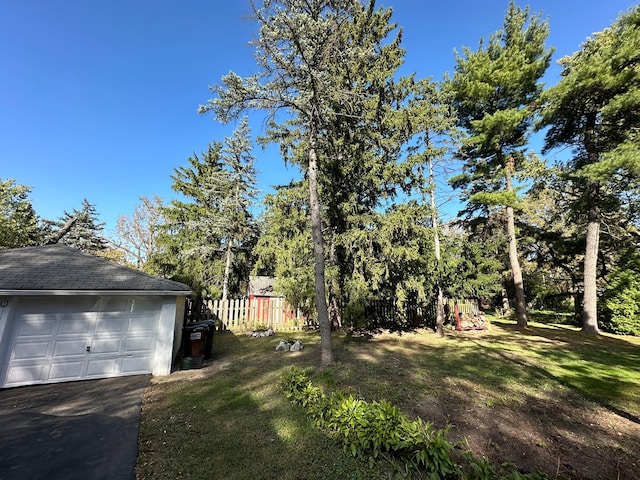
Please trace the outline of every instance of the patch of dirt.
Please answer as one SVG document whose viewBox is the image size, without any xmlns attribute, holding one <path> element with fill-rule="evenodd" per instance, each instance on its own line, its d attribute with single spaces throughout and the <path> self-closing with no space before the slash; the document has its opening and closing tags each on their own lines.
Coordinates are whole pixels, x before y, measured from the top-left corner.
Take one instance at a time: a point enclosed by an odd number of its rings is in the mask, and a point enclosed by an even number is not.
<svg viewBox="0 0 640 480">
<path fill-rule="evenodd" d="M 461 450 L 469 450 L 478 458 L 486 457 L 496 466 L 506 462 L 515 466 L 521 472 L 543 472 L 551 479 L 592 480 L 640 480 L 640 419 L 628 413 L 615 411 L 586 400 L 576 392 L 566 389 L 546 396 L 543 392 L 522 404 L 507 395 L 502 400 L 484 399 L 481 394 L 469 395 L 471 385 L 464 385 L 464 381 L 450 382 L 447 391 L 447 402 L 437 395 L 426 393 L 416 399 L 412 414 L 432 423 L 439 429 L 450 423 L 449 439 L 458 444 Z"/>
<path fill-rule="evenodd" d="M 588 480 L 640 480 L 640 412 L 624 412 L 592 402 L 576 391 L 556 383 L 550 391 L 546 385 L 534 386 L 525 393 L 510 390 L 508 382 L 494 389 L 483 387 L 462 377 L 453 378 L 424 383 L 416 395 L 414 389 L 403 402 L 402 409 L 412 418 L 419 417 L 440 429 L 450 425 L 448 437 L 460 452 L 470 450 L 476 458 L 486 458 L 494 465 L 511 464 L 521 472 L 543 472 L 551 479 Z M 359 338 L 347 356 L 343 354 L 340 359 L 347 363 L 355 361 L 376 363 L 402 371 L 402 361 L 395 365 L 392 351 L 399 354 L 392 345 L 399 345 L 399 337 L 385 332 L 368 332 Z M 499 355 L 506 360 L 527 368 L 531 367 L 519 356 L 503 350 Z M 452 341 L 475 340 L 484 337 L 484 332 L 466 335 L 447 334 Z M 387 350 L 383 361 L 375 348 L 359 349 L 355 345 L 382 345 Z M 563 348 L 563 340 L 540 337 L 534 340 Z M 408 344 L 420 342 L 420 336 L 431 334 L 418 331 L 404 335 L 411 338 Z M 403 389 L 402 383 L 398 383 L 395 388 Z M 405 355 L 405 361 L 412 361 Z M 413 354 L 423 350 L 416 349 Z"/>
<path fill-rule="evenodd" d="M 600 406 L 587 404 L 583 401 L 574 401 L 570 398 L 537 398 L 522 406 L 504 405 L 479 405 L 475 402 L 443 403 L 426 395 L 418 400 L 418 405 L 413 413 L 423 419 L 432 421 L 436 427 L 442 428 L 449 422 L 452 426 L 448 437 L 472 452 L 478 458 L 487 457 L 495 466 L 507 461 L 514 465 L 522 472 L 544 472 L 552 479 L 598 480 L 640 479 L 640 426 L 635 421 L 623 417 Z"/>
<path fill-rule="evenodd" d="M 230 363 L 223 360 L 203 360 L 202 368 L 182 370 L 176 370 L 171 373 L 171 375 L 163 376 L 156 376 L 152 377 L 151 382 L 152 385 L 157 384 L 194 381 L 202 380 L 213 377 L 218 372 L 223 369 L 228 367 Z"/>
</svg>

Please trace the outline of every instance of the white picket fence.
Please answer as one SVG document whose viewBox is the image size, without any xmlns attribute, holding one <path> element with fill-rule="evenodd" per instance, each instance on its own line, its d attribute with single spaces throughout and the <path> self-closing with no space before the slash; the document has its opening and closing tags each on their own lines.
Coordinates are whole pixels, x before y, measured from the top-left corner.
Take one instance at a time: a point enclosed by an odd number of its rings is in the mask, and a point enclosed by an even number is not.
<svg viewBox="0 0 640 480">
<path fill-rule="evenodd" d="M 270 328 L 275 331 L 282 330 L 301 330 L 304 325 L 304 319 L 299 311 L 295 311 L 284 298 L 274 297 L 266 298 L 246 298 L 226 300 L 209 300 L 207 305 L 210 312 L 220 320 L 222 329 L 247 331 L 265 328 Z"/>
</svg>

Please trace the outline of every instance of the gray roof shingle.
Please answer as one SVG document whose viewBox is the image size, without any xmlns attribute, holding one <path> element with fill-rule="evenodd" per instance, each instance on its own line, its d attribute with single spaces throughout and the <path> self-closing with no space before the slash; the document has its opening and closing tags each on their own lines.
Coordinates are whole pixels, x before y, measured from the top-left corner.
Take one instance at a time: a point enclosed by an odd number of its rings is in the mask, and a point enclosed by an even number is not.
<svg viewBox="0 0 640 480">
<path fill-rule="evenodd" d="M 62 245 L 48 245 L 42 246 L 0 250 L 0 294 L 18 291 L 96 291 L 105 292 L 114 291 L 163 292 L 190 293 L 191 288 L 185 284 L 146 274 L 137 270 L 119 265 L 104 258 L 84 253 L 78 250 Z"/>
</svg>

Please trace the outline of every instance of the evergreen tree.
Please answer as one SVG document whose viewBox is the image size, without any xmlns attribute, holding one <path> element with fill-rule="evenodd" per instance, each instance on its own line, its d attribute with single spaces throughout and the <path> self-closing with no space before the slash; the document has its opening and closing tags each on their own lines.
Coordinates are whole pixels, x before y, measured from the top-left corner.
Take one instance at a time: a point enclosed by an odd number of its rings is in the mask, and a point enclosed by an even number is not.
<svg viewBox="0 0 640 480">
<path fill-rule="evenodd" d="M 436 294 L 436 329 L 440 336 L 444 335 L 444 318 L 445 314 L 444 303 L 443 256 L 441 237 L 441 227 L 439 217 L 439 206 L 437 200 L 437 169 L 441 168 L 445 160 L 445 156 L 450 152 L 450 144 L 459 138 L 459 131 L 456 127 L 457 119 L 451 107 L 451 93 L 446 84 L 438 85 L 426 79 L 421 83 L 416 96 L 411 101 L 409 111 L 413 113 L 414 117 L 411 122 L 414 127 L 419 133 L 416 145 L 409 151 L 415 151 L 415 155 L 426 167 L 422 175 L 427 177 L 427 185 L 421 185 L 419 190 L 422 195 L 429 197 L 431 224 L 433 239 L 434 267 L 431 278 L 435 278 L 434 287 Z"/>
<path fill-rule="evenodd" d="M 216 97 L 200 108 L 201 113 L 212 111 L 220 121 L 226 121 L 251 108 L 266 110 L 273 115 L 282 109 L 288 113 L 287 120 L 278 124 L 273 123 L 268 140 L 280 143 L 287 158 L 301 162 L 309 187 L 309 210 L 313 243 L 315 300 L 322 341 L 321 365 L 333 364 L 330 321 L 327 308 L 325 276 L 325 242 L 323 236 L 323 210 L 320 194 L 320 187 L 330 176 L 328 159 L 340 166 L 354 147 L 351 143 L 362 129 L 368 129 L 367 143 L 377 146 L 373 154 L 390 152 L 395 155 L 395 138 L 385 135 L 384 128 L 397 120 L 388 96 L 389 89 L 385 79 L 396 69 L 397 58 L 387 57 L 388 50 L 383 44 L 389 31 L 390 10 L 375 10 L 375 2 L 371 0 L 366 7 L 353 0 L 293 0 L 265 1 L 261 7 L 252 3 L 254 16 L 260 27 L 258 38 L 254 42 L 259 73 L 244 80 L 232 72 L 223 78 L 223 84 L 211 88 Z M 373 176 L 387 174 L 388 168 L 365 165 L 361 168 Z M 360 131 L 354 130 L 351 125 L 343 129 L 345 118 L 357 121 Z M 362 163 L 366 157 L 360 154 L 355 160 Z M 397 47 L 400 36 L 389 43 Z"/>
<path fill-rule="evenodd" d="M 527 327 L 525 292 L 517 245 L 514 210 L 517 206 L 517 182 L 525 179 L 527 156 L 524 151 L 534 118 L 534 106 L 542 90 L 541 78 L 549 65 L 551 51 L 544 46 L 548 33 L 548 23 L 536 15 L 529 15 L 529 9 L 520 9 L 511 1 L 506 14 L 503 29 L 491 36 L 487 46 L 481 41 L 477 51 L 463 50 L 464 56 L 456 56 L 457 64 L 451 85 L 455 93 L 454 101 L 462 127 L 469 133 L 459 152 L 464 162 L 463 173 L 452 180 L 453 186 L 464 189 L 464 196 L 468 201 L 467 214 L 480 211 L 486 214 L 491 207 L 505 208 L 509 258 L 515 287 L 517 320 L 520 327 Z"/>
<path fill-rule="evenodd" d="M 255 159 L 251 154 L 252 145 L 248 120 L 245 116 L 231 137 L 227 138 L 221 153 L 222 164 L 227 174 L 225 192 L 220 213 L 225 225 L 221 232 L 221 236 L 225 253 L 225 267 L 223 279 L 223 286 L 222 299 L 226 300 L 229 293 L 229 278 L 235 251 L 243 248 L 257 233 L 251 210 L 255 203 L 258 192 L 256 188 L 257 182 L 257 173 L 253 165 Z"/>
<path fill-rule="evenodd" d="M 199 155 L 195 154 L 188 159 L 189 167 L 177 167 L 171 176 L 173 190 L 181 196 L 171 201 L 162 211 L 165 221 L 160 229 L 158 239 L 158 253 L 153 256 L 152 263 L 154 270 L 163 275 L 190 284 L 197 290 L 213 296 L 220 296 L 222 289 L 223 266 L 221 252 L 221 234 L 224 224 L 220 214 L 226 190 L 226 178 L 222 164 L 221 155 L 222 143 L 215 142 Z"/>
<path fill-rule="evenodd" d="M 103 234 L 105 223 L 98 220 L 98 214 L 95 205 L 90 203 L 87 199 L 83 199 L 81 210 L 74 209 L 71 213 L 65 211 L 63 216 L 57 221 L 47 221 L 49 228 L 52 233 L 49 238 L 48 243 L 60 243 L 82 251 L 87 253 L 96 254 L 108 248 L 108 243 Z"/>
<path fill-rule="evenodd" d="M 209 145 L 207 151 L 188 159 L 189 167 L 177 167 L 172 177 L 173 182 L 172 189 L 183 197 L 173 200 L 162 211 L 165 221 L 160 230 L 158 241 L 160 248 L 153 261 L 154 267 L 164 274 L 187 282 L 212 296 L 226 298 L 231 294 L 240 294 L 248 279 L 248 265 L 256 231 L 251 213 L 256 193 L 256 176 L 250 151 L 252 146 L 247 121 L 243 120 L 233 135 L 222 143 L 218 142 Z"/>
<path fill-rule="evenodd" d="M 286 298 L 290 305 L 302 311 L 305 316 L 310 317 L 315 308 L 314 281 L 313 265 L 308 262 L 313 253 L 313 244 L 310 232 L 310 224 L 307 187 L 303 180 L 282 186 L 278 186 L 275 193 L 266 195 L 264 201 L 265 208 L 261 225 L 261 234 L 254 251 L 256 257 L 255 274 L 276 276 L 275 290 Z"/>
<path fill-rule="evenodd" d="M 36 245 L 41 242 L 43 233 L 40 228 L 38 218 L 35 213 L 29 198 L 31 187 L 17 184 L 15 180 L 10 179 L 4 180 L 0 179 L 0 249 L 13 248 Z"/>
<path fill-rule="evenodd" d="M 636 6 L 616 21 L 613 26 L 597 33 L 583 44 L 581 50 L 560 60 L 563 69 L 561 81 L 545 94 L 544 118 L 541 125 L 550 127 L 546 134 L 545 149 L 567 146 L 573 147 L 573 158 L 567 163 L 564 177 L 567 187 L 579 194 L 572 203 L 572 212 L 586 223 L 586 234 L 583 277 L 584 293 L 582 332 L 598 334 L 598 260 L 600 253 L 601 224 L 606 217 L 620 211 L 625 194 L 640 175 L 640 78 L 640 6 Z"/>
<path fill-rule="evenodd" d="M 508 267 L 508 259 L 505 252 L 506 240 L 503 233 L 504 229 L 504 211 L 495 212 L 487 218 L 481 217 L 460 226 L 460 222 L 452 222 L 442 226 L 442 284 L 445 296 L 455 299 L 471 298 L 484 299 L 493 299 L 503 288 L 503 277 Z"/>
</svg>

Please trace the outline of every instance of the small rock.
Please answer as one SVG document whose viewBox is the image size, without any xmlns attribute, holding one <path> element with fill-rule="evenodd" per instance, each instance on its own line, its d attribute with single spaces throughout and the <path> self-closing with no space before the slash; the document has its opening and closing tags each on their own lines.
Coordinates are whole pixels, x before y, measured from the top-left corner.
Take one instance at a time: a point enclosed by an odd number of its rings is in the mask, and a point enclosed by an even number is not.
<svg viewBox="0 0 640 480">
<path fill-rule="evenodd" d="M 300 340 L 296 340 L 290 347 L 290 351 L 298 351 L 303 350 L 304 347 L 301 341 Z"/>
</svg>

